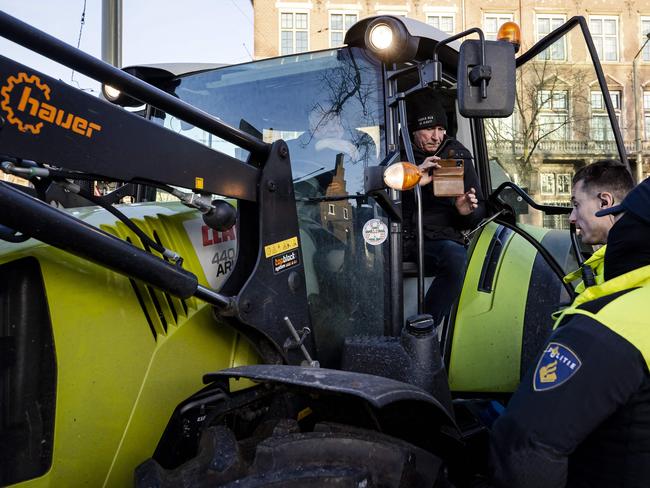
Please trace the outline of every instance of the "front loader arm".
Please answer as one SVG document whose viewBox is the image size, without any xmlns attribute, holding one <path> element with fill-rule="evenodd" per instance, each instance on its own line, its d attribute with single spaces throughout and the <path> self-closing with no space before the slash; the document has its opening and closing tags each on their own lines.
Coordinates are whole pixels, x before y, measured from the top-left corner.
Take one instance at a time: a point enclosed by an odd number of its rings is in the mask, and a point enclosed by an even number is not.
<svg viewBox="0 0 650 488">
<path fill-rule="evenodd" d="M 283 347 L 290 335 L 285 317 L 298 327 L 310 326 L 290 161 L 286 143 L 278 141 L 271 145 L 242 132 L 150 85 L 0 12 L 0 34 L 9 39 L 102 82 L 111 84 L 138 99 L 250 151 L 248 164 L 235 159 L 4 57 L 0 58 L 0 157 L 19 163 L 23 160 L 35 161 L 42 175 L 61 169 L 97 179 L 176 186 L 238 199 L 239 258 L 221 293 L 200 285 L 193 274 L 139 249 L 0 182 L 0 224 L 181 297 L 194 296 L 214 305 L 223 318 L 250 338 L 262 350 L 274 350 L 267 358 L 298 364 L 305 358 L 298 349 Z M 281 270 L 276 262 L 290 252 L 295 256 L 290 269 Z M 304 344 L 313 355 L 313 342 L 310 336 Z"/>
<path fill-rule="evenodd" d="M 0 55 L 0 105 L 4 122 L 0 131 L 0 155 L 28 159 L 113 180 L 129 182 L 136 180 L 176 186 L 255 202 L 259 169 L 169 130 L 146 119 L 6 58 Z"/>
</svg>

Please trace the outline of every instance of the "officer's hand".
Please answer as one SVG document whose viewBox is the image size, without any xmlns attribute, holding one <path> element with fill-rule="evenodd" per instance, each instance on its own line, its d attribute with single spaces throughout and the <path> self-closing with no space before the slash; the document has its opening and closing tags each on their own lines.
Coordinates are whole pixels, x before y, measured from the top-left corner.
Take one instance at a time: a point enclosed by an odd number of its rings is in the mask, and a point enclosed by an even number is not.
<svg viewBox="0 0 650 488">
<path fill-rule="evenodd" d="M 455 201 L 455 205 L 458 211 L 462 215 L 468 215 L 472 213 L 478 206 L 478 200 L 476 196 L 476 192 L 474 188 L 470 188 L 470 190 L 463 195 L 457 197 Z"/>
<path fill-rule="evenodd" d="M 418 167 L 421 177 L 419 184 L 420 186 L 424 186 L 428 184 L 432 181 L 433 177 L 430 173 L 432 169 L 440 168 L 442 166 L 436 161 L 442 159 L 437 156 L 431 156 L 426 158 Z"/>
</svg>

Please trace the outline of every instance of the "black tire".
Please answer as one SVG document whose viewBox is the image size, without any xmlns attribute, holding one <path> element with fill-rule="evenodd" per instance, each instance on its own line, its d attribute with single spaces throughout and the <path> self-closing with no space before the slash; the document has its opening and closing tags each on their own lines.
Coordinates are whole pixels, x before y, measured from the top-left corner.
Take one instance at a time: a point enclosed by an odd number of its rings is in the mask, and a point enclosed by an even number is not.
<svg viewBox="0 0 650 488">
<path fill-rule="evenodd" d="M 434 455 L 408 443 L 376 432 L 335 424 L 317 424 L 312 432 L 299 433 L 296 421 L 285 419 L 275 423 L 269 434 L 237 441 L 231 430 L 216 425 L 205 430 L 202 436 L 197 456 L 174 470 L 165 470 L 152 458 L 136 468 L 135 479 L 136 488 L 199 487 L 255 488 L 260 487 L 288 488 L 331 487 L 395 488 L 400 487 L 434 487 L 441 471 L 441 460 Z"/>
</svg>

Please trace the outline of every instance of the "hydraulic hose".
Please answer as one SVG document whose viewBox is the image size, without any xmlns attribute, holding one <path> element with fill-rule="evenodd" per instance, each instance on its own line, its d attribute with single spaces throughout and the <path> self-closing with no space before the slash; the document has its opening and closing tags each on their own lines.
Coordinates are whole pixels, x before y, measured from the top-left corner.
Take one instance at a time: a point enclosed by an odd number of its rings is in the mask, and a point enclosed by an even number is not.
<svg viewBox="0 0 650 488">
<path fill-rule="evenodd" d="M 196 296 L 214 305 L 221 307 L 230 305 L 232 299 L 198 285 L 197 277 L 188 271 L 170 264 L 159 258 L 126 242 L 26 194 L 0 181 L 0 220 L 1 224 L 46 243 L 104 266 L 124 275 L 137 279 L 182 298 Z"/>
</svg>

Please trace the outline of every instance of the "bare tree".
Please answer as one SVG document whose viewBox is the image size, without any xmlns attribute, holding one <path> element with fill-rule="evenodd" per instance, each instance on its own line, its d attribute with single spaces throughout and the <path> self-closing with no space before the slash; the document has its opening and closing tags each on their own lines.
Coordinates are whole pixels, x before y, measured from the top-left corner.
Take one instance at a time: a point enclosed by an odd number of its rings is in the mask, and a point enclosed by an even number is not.
<svg viewBox="0 0 650 488">
<path fill-rule="evenodd" d="M 532 173 L 538 157 L 546 153 L 560 152 L 574 139 L 586 139 L 589 132 L 589 92 L 585 90 L 590 73 L 589 69 L 582 69 L 542 60 L 536 60 L 528 63 L 518 70 L 514 113 L 509 119 L 486 119 L 485 126 L 490 152 L 511 175 L 517 175 L 517 181 L 523 186 L 529 186 Z"/>
</svg>

